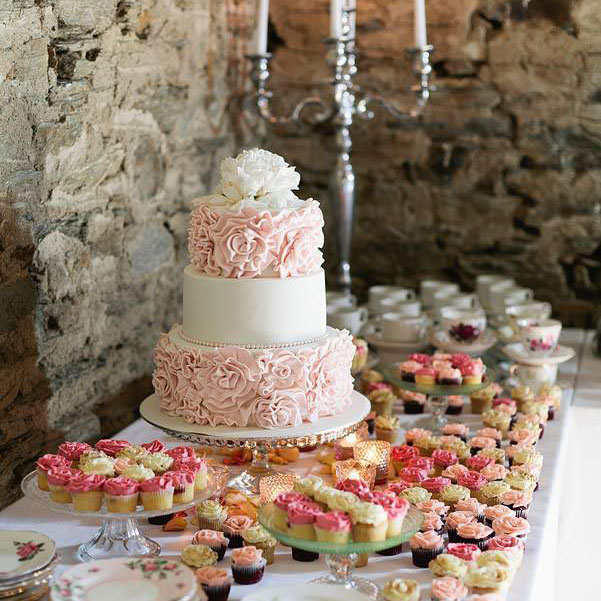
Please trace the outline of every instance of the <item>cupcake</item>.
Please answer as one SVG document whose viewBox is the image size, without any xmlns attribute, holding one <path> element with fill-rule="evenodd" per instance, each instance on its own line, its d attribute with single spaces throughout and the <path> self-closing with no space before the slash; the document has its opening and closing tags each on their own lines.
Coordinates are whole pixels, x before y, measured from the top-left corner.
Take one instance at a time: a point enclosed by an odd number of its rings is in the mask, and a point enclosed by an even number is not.
<svg viewBox="0 0 601 601">
<path fill-rule="evenodd" d="M 375 433 L 377 439 L 387 441 L 393 444 L 396 442 L 400 425 L 399 417 L 391 416 L 377 415 L 375 422 Z"/>
<path fill-rule="evenodd" d="M 457 484 L 470 490 L 470 496 L 475 496 L 480 502 L 484 502 L 478 495 L 480 489 L 488 483 L 487 479 L 478 472 L 469 469 L 468 471 L 460 475 L 457 480 Z"/>
<path fill-rule="evenodd" d="M 174 486 L 171 479 L 161 476 L 156 476 L 140 483 L 140 495 L 141 501 L 146 511 L 155 510 L 162 510 L 171 509 L 173 502 Z"/>
<path fill-rule="evenodd" d="M 449 576 L 462 580 L 468 572 L 468 563 L 463 559 L 448 553 L 441 553 L 434 559 L 430 561 L 428 567 L 433 577 L 438 578 Z"/>
<path fill-rule="evenodd" d="M 456 436 L 462 440 L 466 442 L 469 431 L 469 427 L 463 423 L 447 423 L 442 428 L 442 433 L 445 435 L 449 435 Z"/>
<path fill-rule="evenodd" d="M 476 518 L 471 511 L 454 511 L 449 513 L 446 520 L 446 525 L 449 542 L 459 542 L 459 539 L 457 535 L 457 529 L 460 525 L 470 523 L 476 522 Z"/>
<path fill-rule="evenodd" d="M 194 487 L 195 477 L 193 473 L 185 470 L 179 471 L 170 471 L 163 473 L 164 477 L 169 479 L 172 483 L 174 488 L 173 499 L 173 505 L 188 503 L 194 500 Z"/>
<path fill-rule="evenodd" d="M 111 457 L 115 457 L 118 453 L 131 446 L 131 443 L 125 440 L 107 439 L 102 439 L 95 443 L 95 448 L 100 451 Z"/>
<path fill-rule="evenodd" d="M 504 410 L 511 415 L 514 415 L 517 411 L 517 403 L 513 399 L 505 397 L 500 397 L 492 400 L 492 408 L 497 409 Z"/>
<path fill-rule="evenodd" d="M 236 516 L 229 516 L 224 522 L 222 528 L 224 533 L 229 539 L 229 548 L 238 548 L 243 546 L 243 540 L 242 535 L 244 531 L 253 525 L 253 521 L 250 517 L 243 515 Z"/>
<path fill-rule="evenodd" d="M 114 468 L 114 464 L 115 460 L 111 457 L 105 454 L 98 456 L 90 456 L 90 454 L 83 454 L 80 459 L 80 468 L 83 473 L 90 475 L 101 475 L 109 478 L 113 477 L 115 473 Z"/>
<path fill-rule="evenodd" d="M 352 342 L 355 347 L 355 351 L 352 362 L 351 369 L 351 373 L 355 374 L 361 371 L 365 366 L 367 362 L 368 354 L 368 345 L 366 341 L 353 335 Z"/>
<path fill-rule="evenodd" d="M 443 537 L 433 531 L 419 532 L 414 534 L 410 540 L 410 546 L 412 553 L 412 561 L 415 566 L 424 568 L 428 567 L 430 561 L 443 552 L 444 542 Z"/>
<path fill-rule="evenodd" d="M 162 475 L 170 469 L 174 462 L 173 458 L 162 452 L 155 453 L 150 453 L 139 460 L 140 464 L 150 469 L 152 469 L 155 475 Z"/>
<path fill-rule="evenodd" d="M 262 556 L 262 551 L 253 546 L 245 546 L 232 551 L 232 573 L 236 583 L 244 585 L 258 583 L 262 578 L 265 570 L 266 560 Z"/>
<path fill-rule="evenodd" d="M 50 493 L 51 499 L 55 502 L 65 504 L 71 502 L 71 495 L 65 488 L 71 479 L 76 475 L 81 473 L 80 471 L 67 467 L 51 467 L 46 473 L 47 483 Z"/>
<path fill-rule="evenodd" d="M 420 595 L 420 590 L 418 582 L 411 579 L 397 578 L 386 583 L 380 593 L 382 601 L 419 601 Z"/>
<path fill-rule="evenodd" d="M 478 490 L 475 494 L 479 501 L 488 505 L 499 505 L 499 496 L 509 490 L 509 485 L 504 481 L 496 481 L 488 482 Z"/>
<path fill-rule="evenodd" d="M 492 525 L 495 535 L 510 535 L 525 540 L 530 530 L 529 524 L 527 520 L 513 515 L 503 515 L 493 520 Z"/>
<path fill-rule="evenodd" d="M 289 504 L 287 508 L 287 513 L 288 533 L 295 538 L 307 540 L 316 540 L 316 535 L 314 526 L 316 517 L 322 513 L 322 507 L 317 503 L 309 501 L 297 501 Z M 319 553 L 303 550 L 293 546 L 292 549 L 292 557 L 297 561 L 313 561 L 319 558 Z"/>
<path fill-rule="evenodd" d="M 508 473 L 503 482 L 509 485 L 511 489 L 520 491 L 529 494 L 533 493 L 537 484 L 537 479 L 534 475 L 513 470 Z M 507 491 L 501 491 L 501 493 Z"/>
<path fill-rule="evenodd" d="M 77 468 L 78 462 L 81 455 L 92 450 L 92 448 L 89 444 L 80 442 L 66 442 L 59 444 L 58 454 L 71 461 L 71 467 Z"/>
<path fill-rule="evenodd" d="M 461 601 L 466 597 L 468 590 L 464 583 L 460 579 L 449 576 L 444 576 L 444 577 L 432 579 L 432 601 Z"/>
<path fill-rule="evenodd" d="M 203 545 L 211 548 L 217 555 L 216 561 L 222 561 L 229 543 L 229 540 L 222 532 L 208 529 L 203 529 L 198 531 L 192 536 L 192 545 Z"/>
<path fill-rule="evenodd" d="M 371 408 L 376 414 L 376 416 L 392 416 L 392 409 L 393 405 L 396 400 L 396 397 L 390 388 L 380 388 L 369 393 L 368 398 L 371 404 Z"/>
<path fill-rule="evenodd" d="M 345 492 L 349 492 L 359 496 L 370 491 L 368 483 L 361 479 L 357 478 L 347 478 L 336 483 L 335 488 L 338 490 Z"/>
<path fill-rule="evenodd" d="M 124 457 L 132 459 L 137 462 L 138 462 L 144 457 L 150 454 L 148 450 L 140 445 L 129 445 L 124 448 L 116 453 L 115 457 Z"/>
<path fill-rule="evenodd" d="M 121 476 L 124 470 L 138 465 L 136 462 L 131 459 L 127 458 L 119 458 L 114 460 L 113 465 L 114 473 L 119 476 Z M 154 471 L 153 474 L 154 476 Z"/>
<path fill-rule="evenodd" d="M 482 552 L 478 546 L 473 544 L 459 543 L 449 543 L 446 549 L 446 553 L 453 555 L 462 559 L 469 564 L 476 561 Z"/>
<path fill-rule="evenodd" d="M 305 494 L 294 492 L 286 492 L 282 493 L 279 493 L 273 503 L 272 512 L 270 516 L 270 527 L 281 532 L 287 532 L 288 525 L 287 524 L 288 518 L 287 509 L 290 504 L 297 501 L 310 502 L 310 498 Z"/>
<path fill-rule="evenodd" d="M 540 434 L 540 427 L 537 426 L 534 428 L 525 429 L 527 428 L 514 429 L 508 432 L 507 437 L 511 445 L 528 446 L 534 446 L 538 442 Z"/>
<path fill-rule="evenodd" d="M 221 530 L 224 522 L 228 515 L 228 509 L 224 507 L 216 500 L 209 499 L 201 502 L 196 507 L 196 512 L 199 529 Z"/>
<path fill-rule="evenodd" d="M 477 521 L 470 522 L 458 525 L 456 531 L 456 542 L 462 543 L 473 544 L 477 545 L 482 550 L 486 550 L 487 546 L 487 541 L 494 536 L 493 529 Z"/>
<path fill-rule="evenodd" d="M 504 434 L 509 430 L 511 422 L 511 415 L 497 409 L 492 409 L 484 412 L 482 415 L 482 421 L 485 426 L 494 428 L 500 430 Z"/>
<path fill-rule="evenodd" d="M 408 360 L 401 363 L 398 368 L 400 372 L 401 379 L 408 382 L 416 382 L 416 372 L 425 367 L 422 363 L 412 360 Z"/>
<path fill-rule="evenodd" d="M 359 502 L 350 509 L 350 517 L 352 522 L 353 540 L 356 542 L 373 542 L 382 541 L 386 539 L 388 527 L 388 517 L 384 508 L 378 504 L 367 502 Z"/>
<path fill-rule="evenodd" d="M 432 494 L 432 499 L 439 500 L 442 492 L 447 486 L 451 485 L 451 480 L 448 478 L 440 476 L 436 476 L 438 477 L 427 478 L 422 481 L 419 485 Z"/>
<path fill-rule="evenodd" d="M 268 566 L 274 562 L 275 551 L 277 540 L 266 531 L 259 523 L 245 530 L 242 534 L 243 542 L 244 546 L 254 546 L 262 551 Z"/>
<path fill-rule="evenodd" d="M 470 489 L 466 488 L 466 487 L 459 484 L 452 484 L 443 489 L 440 495 L 440 500 L 451 507 L 452 510 L 454 510 L 455 503 L 463 499 L 466 499 L 470 497 Z"/>
<path fill-rule="evenodd" d="M 493 386 L 488 386 L 475 392 L 470 395 L 471 413 L 480 414 L 492 408 L 492 402 L 495 394 Z"/>
<path fill-rule="evenodd" d="M 427 398 L 425 394 L 409 391 L 404 391 L 402 397 L 404 412 L 407 414 L 422 414 L 424 411 L 425 405 Z"/>
<path fill-rule="evenodd" d="M 404 444 L 396 447 L 392 447 L 390 457 L 391 462 L 397 475 L 399 474 L 400 470 L 404 468 L 406 463 L 411 459 L 420 455 L 420 452 L 418 448 L 414 446 Z"/>
<path fill-rule="evenodd" d="M 507 476 L 508 470 L 502 465 L 496 463 L 492 463 L 480 470 L 480 474 L 486 478 L 490 482 L 502 480 Z"/>
<path fill-rule="evenodd" d="M 426 473 L 427 477 L 432 477 L 434 474 L 434 461 L 431 457 L 427 457 L 417 456 L 410 459 L 406 462 L 405 467 L 412 468 L 416 468 L 422 470 Z"/>
<path fill-rule="evenodd" d="M 430 435 L 426 435 L 419 438 L 413 443 L 419 450 L 421 455 L 426 457 L 430 457 L 435 450 L 441 447 L 441 442 L 439 437 L 434 436 Z"/>
<path fill-rule="evenodd" d="M 188 566 L 192 568 L 200 568 L 214 565 L 217 561 L 217 553 L 207 546 L 199 544 L 189 544 L 182 549 L 181 556 L 181 560 Z"/>
<path fill-rule="evenodd" d="M 505 461 L 506 454 L 504 449 L 500 448 L 486 448 L 481 450 L 476 454 L 482 456 L 491 457 L 497 464 L 504 465 Z"/>
<path fill-rule="evenodd" d="M 206 461 L 201 458 L 187 456 L 175 459 L 171 469 L 175 471 L 184 470 L 190 470 L 195 476 L 195 480 L 194 487 L 196 491 L 202 491 L 206 489 L 208 485 L 208 474 Z"/>
<path fill-rule="evenodd" d="M 532 447 L 518 447 L 518 450 L 513 454 L 511 464 L 516 466 L 523 465 L 533 465 L 542 468 L 543 462 L 543 456 Z"/>
<path fill-rule="evenodd" d="M 474 566 L 469 569 L 466 578 L 466 583 L 470 588 L 472 593 L 481 594 L 495 593 L 504 596 L 510 584 L 510 580 L 511 576 L 509 571 L 494 565 L 486 566 Z"/>
<path fill-rule="evenodd" d="M 462 413 L 464 404 L 464 397 L 460 395 L 451 395 L 447 397 L 447 403 L 446 414 L 449 415 L 459 415 Z"/>
<path fill-rule="evenodd" d="M 437 449 L 433 451 L 432 456 L 434 468 L 434 476 L 441 476 L 444 470 L 449 467 L 458 463 L 458 459 L 456 454 L 452 451 L 444 449 Z"/>
<path fill-rule="evenodd" d="M 406 431 L 405 436 L 405 440 L 406 444 L 412 446 L 420 438 L 427 436 L 431 436 L 434 434 L 431 430 L 420 428 L 413 428 Z"/>
<path fill-rule="evenodd" d="M 438 514 L 431 512 L 424 512 L 423 515 L 423 521 L 421 526 L 420 531 L 424 532 L 430 530 L 434 531 L 439 534 L 442 534 L 443 528 L 443 524 L 442 520 Z"/>
<path fill-rule="evenodd" d="M 430 365 L 432 361 L 432 357 L 430 355 L 422 353 L 411 353 L 406 359 L 417 362 L 425 366 Z"/>
<path fill-rule="evenodd" d="M 440 517 L 442 521 L 446 521 L 447 515 L 450 508 L 440 501 L 432 499 L 425 501 L 421 502 L 416 505 L 417 509 L 425 513 L 429 512 L 434 513 Z"/>
<path fill-rule="evenodd" d="M 445 367 L 438 371 L 437 376 L 437 382 L 441 385 L 445 386 L 450 385 L 460 385 L 462 382 L 462 372 L 458 369 L 450 367 Z"/>
<path fill-rule="evenodd" d="M 50 468 L 65 467 L 71 467 L 71 460 L 61 455 L 49 454 L 45 454 L 38 459 L 36 463 L 37 485 L 40 490 L 48 491 L 49 490 L 47 478 L 47 473 Z"/>
<path fill-rule="evenodd" d="M 144 481 L 154 477 L 155 475 L 153 471 L 141 465 L 134 463 L 133 465 L 127 466 L 121 469 L 121 476 L 135 480 L 138 482 Z M 120 459 L 115 459 L 115 466 L 119 463 Z M 132 461 L 126 458 L 124 458 L 128 461 Z"/>
<path fill-rule="evenodd" d="M 478 566 L 484 566 L 491 565 L 505 569 L 513 575 L 520 565 L 516 563 L 516 557 L 501 550 L 489 550 L 482 552 L 477 561 Z"/>
<path fill-rule="evenodd" d="M 330 511 L 317 515 L 314 525 L 316 540 L 320 542 L 325 542 L 339 544 L 346 544 L 350 538 L 352 527 L 351 521 L 347 514 L 341 511 Z"/>
<path fill-rule="evenodd" d="M 71 495 L 73 507 L 76 511 L 99 511 L 102 505 L 103 497 L 103 488 L 106 478 L 101 475 L 89 475 L 81 473 L 72 477 L 64 489 Z"/>
<path fill-rule="evenodd" d="M 392 538 L 400 536 L 402 532 L 403 521 L 410 507 L 410 503 L 406 499 L 401 498 L 390 492 L 376 491 L 369 494 L 368 498 L 363 499 L 377 504 L 384 508 L 388 518 L 388 522 L 386 534 L 386 538 Z"/>
<path fill-rule="evenodd" d="M 339 511 L 348 512 L 353 506 L 359 502 L 359 496 L 350 492 L 340 491 L 336 489 L 331 489 L 331 492 L 327 496 L 326 502 L 325 504 L 327 509 L 331 511 Z M 372 494 L 370 492 L 361 494 Z"/>
<path fill-rule="evenodd" d="M 378 371 L 374 369 L 370 369 L 365 371 L 361 374 L 360 383 L 361 391 L 366 395 L 369 391 L 369 385 L 377 383 L 383 383 L 384 379 L 383 374 Z"/>
<path fill-rule="evenodd" d="M 425 489 L 419 486 L 415 486 L 404 489 L 399 495 L 400 497 L 405 499 L 411 503 L 412 505 L 416 505 L 420 503 L 431 499 L 432 495 Z"/>
<path fill-rule="evenodd" d="M 405 467 L 400 470 L 398 475 L 401 480 L 411 486 L 419 484 L 427 478 L 427 471 L 416 467 Z"/>
<path fill-rule="evenodd" d="M 518 411 L 521 411 L 521 407 L 523 403 L 535 401 L 535 394 L 533 390 L 528 386 L 518 386 L 511 389 L 511 398 L 516 402 Z"/>
<path fill-rule="evenodd" d="M 503 435 L 501 431 L 495 428 L 488 427 L 484 427 L 474 433 L 477 436 L 481 436 L 487 438 L 491 438 L 495 440 L 496 446 L 500 448 Z"/>
<path fill-rule="evenodd" d="M 195 573 L 197 581 L 206 595 L 207 601 L 227 601 L 232 583 L 232 579 L 228 575 L 227 571 L 209 566 L 198 568 Z"/>
<path fill-rule="evenodd" d="M 502 505 L 498 505 L 487 506 L 483 513 L 485 520 L 485 524 L 490 527 L 496 518 L 501 517 L 508 515 L 515 515 L 513 511 L 507 507 Z"/>
<path fill-rule="evenodd" d="M 471 497 L 467 499 L 461 500 L 455 504 L 456 511 L 462 511 L 469 512 L 475 517 L 477 521 L 484 522 L 484 511 L 487 506 L 481 503 L 474 497 Z"/>
<path fill-rule="evenodd" d="M 474 436 L 469 442 L 470 451 L 471 455 L 477 455 L 478 451 L 479 451 L 485 448 L 497 448 L 497 444 L 495 439 L 486 437 L 478 436 Z"/>
<path fill-rule="evenodd" d="M 398 496 L 405 490 L 411 487 L 407 483 L 400 480 L 396 480 L 398 481 L 389 482 L 386 486 L 384 490 L 386 492 L 390 492 Z"/>
<path fill-rule="evenodd" d="M 416 384 L 423 388 L 431 388 L 435 385 L 437 376 L 436 370 L 432 367 L 422 367 L 416 371 L 414 375 Z"/>
<path fill-rule="evenodd" d="M 487 550 L 501 550 L 511 555 L 515 558 L 518 568 L 521 563 L 525 547 L 524 543 L 521 539 L 511 535 L 496 535 L 488 541 Z"/>
<path fill-rule="evenodd" d="M 107 511 L 114 513 L 131 513 L 136 511 L 138 500 L 139 483 L 132 479 L 124 477 L 108 478 L 104 483 L 104 491 L 106 499 Z"/>
<path fill-rule="evenodd" d="M 142 443 L 141 446 L 151 453 L 161 452 L 165 451 L 166 447 L 160 440 L 156 439 L 147 443 Z"/>
<path fill-rule="evenodd" d="M 444 469 L 441 474 L 442 476 L 450 479 L 452 483 L 456 483 L 459 476 L 464 473 L 468 471 L 468 468 L 462 464 L 456 463 Z"/>
<path fill-rule="evenodd" d="M 508 508 L 518 517 L 527 518 L 532 496 L 533 495 L 514 490 L 509 490 L 499 496 L 499 502 L 504 506 Z"/>
<path fill-rule="evenodd" d="M 452 451 L 457 457 L 459 462 L 464 462 L 470 455 L 470 449 L 467 443 L 463 441 L 459 438 L 454 436 L 445 436 L 440 438 L 441 442 L 441 447 L 445 450 Z"/>
<path fill-rule="evenodd" d="M 484 373 L 484 369 L 482 363 L 477 361 L 472 361 L 463 365 L 459 368 L 462 376 L 464 385 L 476 385 L 481 384 L 483 377 Z"/>
<path fill-rule="evenodd" d="M 466 459 L 465 464 L 471 471 L 481 472 L 482 469 L 494 463 L 493 459 L 489 457 L 474 455 Z"/>
</svg>

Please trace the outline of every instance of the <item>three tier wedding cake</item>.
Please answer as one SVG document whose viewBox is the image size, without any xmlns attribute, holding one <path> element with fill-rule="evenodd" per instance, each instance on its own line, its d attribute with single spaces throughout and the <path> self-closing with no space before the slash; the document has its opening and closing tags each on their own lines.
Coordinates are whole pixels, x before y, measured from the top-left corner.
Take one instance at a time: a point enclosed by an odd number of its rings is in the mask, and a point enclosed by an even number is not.
<svg viewBox="0 0 601 601">
<path fill-rule="evenodd" d="M 318 201 L 302 200 L 295 195 L 300 179 L 298 173 L 279 156 L 264 150 L 254 149 L 222 161 L 221 180 L 214 194 L 199 199 L 192 213 L 188 233 L 188 246 L 191 262 L 184 271 L 183 324 L 174 326 L 168 334 L 162 334 L 155 349 L 153 383 L 163 411 L 192 423 L 212 425 L 275 427 L 292 426 L 342 412 L 350 403 L 352 380 L 350 371 L 355 348 L 349 333 L 326 327 L 325 274 L 322 268 L 323 218 Z"/>
</svg>

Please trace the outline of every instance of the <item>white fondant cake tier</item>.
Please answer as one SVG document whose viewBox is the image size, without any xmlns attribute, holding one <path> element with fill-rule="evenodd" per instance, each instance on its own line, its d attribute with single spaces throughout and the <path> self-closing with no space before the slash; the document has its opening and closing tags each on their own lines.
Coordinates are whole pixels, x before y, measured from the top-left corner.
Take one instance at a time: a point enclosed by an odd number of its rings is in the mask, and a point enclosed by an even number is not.
<svg viewBox="0 0 601 601">
<path fill-rule="evenodd" d="M 348 332 L 328 328 L 324 336 L 317 342 L 285 348 L 246 349 L 237 346 L 213 347 L 191 343 L 183 339 L 177 326 L 168 334 L 162 335 L 155 349 L 155 369 L 153 375 L 153 385 L 161 400 L 161 409 L 172 415 L 180 416 L 190 423 L 235 426 L 257 426 L 265 428 L 297 426 L 306 421 L 312 422 L 321 417 L 338 414 L 348 406 L 353 388 L 350 370 L 355 348 Z"/>
<path fill-rule="evenodd" d="M 326 330 L 325 278 L 323 268 L 308 276 L 285 278 L 265 278 L 237 279 L 214 277 L 200 273 L 190 264 L 184 271 L 183 330 L 185 338 L 201 343 L 268 346 L 310 341 L 322 337 Z"/>
</svg>

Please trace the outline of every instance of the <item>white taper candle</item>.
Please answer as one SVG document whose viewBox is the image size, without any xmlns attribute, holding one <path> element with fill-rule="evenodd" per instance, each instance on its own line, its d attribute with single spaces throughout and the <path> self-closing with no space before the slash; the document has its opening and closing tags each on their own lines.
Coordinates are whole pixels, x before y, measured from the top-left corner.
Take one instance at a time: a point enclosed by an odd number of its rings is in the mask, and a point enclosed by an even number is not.
<svg viewBox="0 0 601 601">
<path fill-rule="evenodd" d="M 330 37 L 337 39 L 341 37 L 342 33 L 342 0 L 331 0 L 330 5 Z"/>
<path fill-rule="evenodd" d="M 425 0 L 415 0 L 414 18 L 415 24 L 415 47 L 422 47 L 427 45 L 426 15 Z"/>
<path fill-rule="evenodd" d="M 251 46 L 251 54 L 265 54 L 267 51 L 268 25 L 269 11 L 269 0 L 257 0 L 257 10 L 255 22 L 255 30 Z"/>
</svg>

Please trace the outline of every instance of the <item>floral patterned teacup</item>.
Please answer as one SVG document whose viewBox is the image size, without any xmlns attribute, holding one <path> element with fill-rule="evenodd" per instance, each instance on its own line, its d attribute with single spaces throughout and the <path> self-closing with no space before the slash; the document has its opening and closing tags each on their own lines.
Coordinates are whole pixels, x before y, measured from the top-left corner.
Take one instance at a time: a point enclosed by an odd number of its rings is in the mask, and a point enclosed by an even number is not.
<svg viewBox="0 0 601 601">
<path fill-rule="evenodd" d="M 460 343 L 472 343 L 479 339 L 485 330 L 487 325 L 487 320 L 484 311 L 480 309 L 471 309 L 469 310 L 452 307 L 444 307 L 440 310 L 442 319 L 442 330 L 453 340 Z"/>
<path fill-rule="evenodd" d="M 532 324 L 520 327 L 520 337 L 525 351 L 530 355 L 536 357 L 545 357 L 549 355 L 556 349 L 562 326 L 561 322 L 553 319 L 543 319 Z"/>
</svg>

